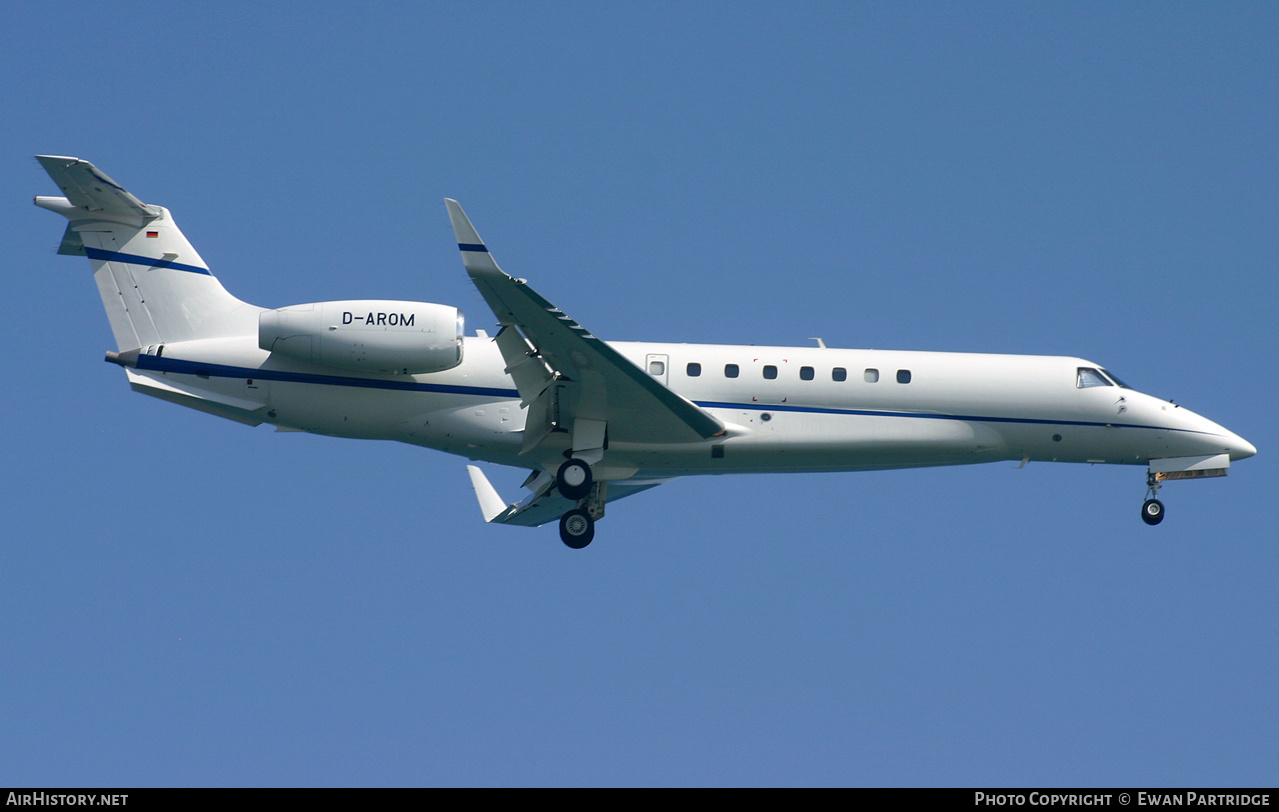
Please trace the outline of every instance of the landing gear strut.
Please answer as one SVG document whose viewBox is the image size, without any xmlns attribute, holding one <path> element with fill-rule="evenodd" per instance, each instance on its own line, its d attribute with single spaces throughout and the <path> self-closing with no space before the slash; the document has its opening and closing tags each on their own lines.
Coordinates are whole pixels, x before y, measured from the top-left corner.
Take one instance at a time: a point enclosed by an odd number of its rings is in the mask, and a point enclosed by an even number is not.
<svg viewBox="0 0 1279 812">
<path fill-rule="evenodd" d="M 1162 483 L 1157 474 L 1151 472 L 1148 476 L 1148 483 L 1147 497 L 1142 506 L 1141 512 L 1143 521 L 1149 525 L 1157 525 L 1164 519 L 1165 511 L 1163 503 L 1156 498 Z"/>
</svg>

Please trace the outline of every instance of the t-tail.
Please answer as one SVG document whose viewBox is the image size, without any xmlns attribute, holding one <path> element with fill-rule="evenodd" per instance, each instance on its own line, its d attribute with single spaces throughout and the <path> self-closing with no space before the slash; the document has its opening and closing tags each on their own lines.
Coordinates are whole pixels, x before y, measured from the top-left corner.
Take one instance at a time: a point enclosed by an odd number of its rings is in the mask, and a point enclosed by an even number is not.
<svg viewBox="0 0 1279 812">
<path fill-rule="evenodd" d="M 256 333 L 259 309 L 234 297 L 211 275 L 207 265 L 177 227 L 167 208 L 143 203 L 87 161 L 65 156 L 36 156 L 39 162 L 61 189 L 66 197 L 36 196 L 34 204 L 62 215 L 70 220 L 57 253 L 88 257 L 118 348 L 122 352 L 156 347 L 166 343 Z"/>
</svg>

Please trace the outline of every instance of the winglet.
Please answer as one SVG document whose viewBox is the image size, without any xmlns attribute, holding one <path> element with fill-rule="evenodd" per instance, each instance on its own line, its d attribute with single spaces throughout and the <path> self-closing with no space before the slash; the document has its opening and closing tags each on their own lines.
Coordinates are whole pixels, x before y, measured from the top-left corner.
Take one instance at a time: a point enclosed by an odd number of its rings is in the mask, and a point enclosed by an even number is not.
<svg viewBox="0 0 1279 812">
<path fill-rule="evenodd" d="M 455 200 L 446 198 L 445 202 L 466 270 L 471 274 L 489 275 L 503 273 L 496 263 L 463 210 Z"/>
<path fill-rule="evenodd" d="M 477 466 L 468 464 L 467 468 L 481 508 L 482 514 L 486 522 L 491 522 L 508 509 L 508 505 L 504 502 L 485 475 Z"/>
</svg>

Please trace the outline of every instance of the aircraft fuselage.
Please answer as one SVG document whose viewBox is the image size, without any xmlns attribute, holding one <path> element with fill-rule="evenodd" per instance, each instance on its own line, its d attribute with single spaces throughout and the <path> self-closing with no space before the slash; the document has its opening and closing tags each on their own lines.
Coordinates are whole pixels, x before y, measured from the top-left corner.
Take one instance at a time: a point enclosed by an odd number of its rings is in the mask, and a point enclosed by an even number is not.
<svg viewBox="0 0 1279 812">
<path fill-rule="evenodd" d="M 1069 357 L 785 347 L 617 342 L 610 345 L 631 362 L 726 424 L 725 435 L 700 442 L 656 445 L 638 438 L 610 440 L 600 467 L 603 478 L 781 471 L 852 471 L 1019 460 L 1146 465 L 1151 459 L 1227 453 L 1234 459 L 1256 453 L 1247 442 L 1213 422 L 1172 403 L 1110 383 L 1080 387 L 1080 370 L 1102 370 L 1095 362 Z M 181 382 L 254 405 L 256 413 L 277 426 L 333 436 L 402 441 L 497 464 L 531 467 L 535 461 L 521 455 L 526 410 L 491 338 L 467 336 L 461 365 L 443 372 L 414 375 L 335 374 L 333 369 L 277 359 L 257 348 L 255 336 L 167 344 L 159 355 L 139 355 L 133 375 L 135 388 L 157 395 L 148 382 Z"/>
</svg>

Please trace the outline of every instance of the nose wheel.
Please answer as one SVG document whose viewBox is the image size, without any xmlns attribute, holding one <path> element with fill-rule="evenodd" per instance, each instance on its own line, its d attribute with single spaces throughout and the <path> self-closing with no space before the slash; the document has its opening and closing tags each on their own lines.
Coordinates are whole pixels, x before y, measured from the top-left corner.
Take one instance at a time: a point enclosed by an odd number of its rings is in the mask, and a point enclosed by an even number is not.
<svg viewBox="0 0 1279 812">
<path fill-rule="evenodd" d="M 1142 506 L 1141 513 L 1143 521 L 1150 526 L 1159 524 L 1164 519 L 1165 511 L 1163 503 L 1156 498 L 1162 483 L 1157 474 L 1149 473 L 1148 481 L 1147 497 Z"/>
<path fill-rule="evenodd" d="M 1163 520 L 1165 512 L 1163 504 L 1160 500 L 1151 498 L 1146 500 L 1143 504 L 1142 509 L 1142 520 L 1149 525 L 1157 525 Z"/>
</svg>

